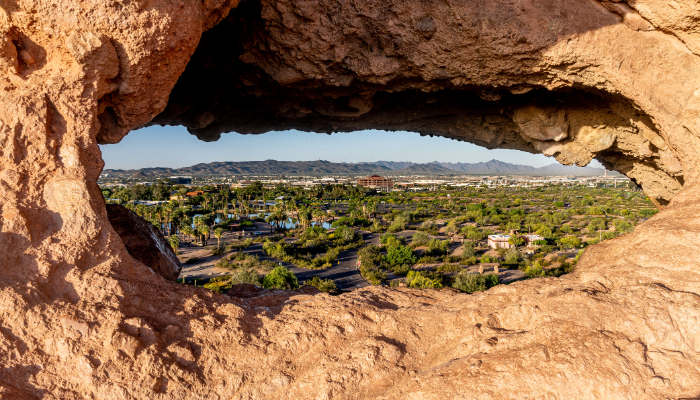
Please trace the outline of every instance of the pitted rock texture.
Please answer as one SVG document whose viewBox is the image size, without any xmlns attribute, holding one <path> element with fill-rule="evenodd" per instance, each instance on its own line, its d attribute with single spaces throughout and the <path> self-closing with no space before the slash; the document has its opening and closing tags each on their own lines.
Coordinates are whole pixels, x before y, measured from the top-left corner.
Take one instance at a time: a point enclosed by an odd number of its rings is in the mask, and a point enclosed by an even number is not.
<svg viewBox="0 0 700 400">
<path fill-rule="evenodd" d="M 492 1 L 253 1 L 150 1 L 0 0 L 0 394 L 2 398 L 196 399 L 306 399 L 581 398 L 672 399 L 700 397 L 700 304 L 698 300 L 700 237 L 698 162 L 700 123 L 700 12 L 695 1 L 496 0 Z M 171 282 L 132 257 L 111 224 L 96 182 L 103 165 L 97 143 L 117 143 L 128 131 L 150 123 L 183 124 L 205 141 L 231 130 L 253 133 L 292 127 L 323 132 L 370 128 L 405 129 L 474 142 L 489 148 L 511 148 L 551 155 L 563 163 L 584 165 L 594 158 L 636 180 L 664 210 L 631 233 L 588 249 L 571 275 L 516 283 L 472 296 L 446 291 L 370 288 L 339 296 L 277 291 L 233 297 Z"/>
<path fill-rule="evenodd" d="M 472 142 L 490 148 L 510 148 L 553 156 L 563 164 L 587 165 L 593 158 L 633 178 L 660 207 L 667 204 L 680 189 L 697 175 L 695 146 L 685 146 L 697 130 L 699 99 L 697 32 L 681 14 L 643 2 L 571 1 L 567 0 L 435 2 L 395 1 L 387 2 L 262 0 L 244 2 L 205 35 L 174 89 L 166 109 L 152 123 L 185 125 L 202 140 L 216 140 L 222 132 L 256 133 L 293 128 L 327 133 L 375 128 L 414 131 Z M 646 20 L 662 10 L 672 19 L 656 24 Z M 693 19 L 698 11 L 691 11 L 687 17 Z"/>
<path fill-rule="evenodd" d="M 108 204 L 106 207 L 109 223 L 119 236 L 129 255 L 142 263 L 167 280 L 176 281 L 182 266 L 175 253 L 160 231 L 150 223 L 124 207 L 116 204 Z"/>
</svg>

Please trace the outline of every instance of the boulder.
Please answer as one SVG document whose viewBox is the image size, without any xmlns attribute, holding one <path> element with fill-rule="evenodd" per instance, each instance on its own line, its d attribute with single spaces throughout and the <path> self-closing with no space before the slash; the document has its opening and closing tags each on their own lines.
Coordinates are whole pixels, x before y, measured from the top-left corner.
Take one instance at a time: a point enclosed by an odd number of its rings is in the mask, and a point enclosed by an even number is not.
<svg viewBox="0 0 700 400">
<path fill-rule="evenodd" d="M 106 206 L 109 223 L 119 236 L 130 256 L 136 259 L 167 280 L 176 281 L 180 273 L 182 266 L 171 246 L 158 229 L 150 223 L 124 207 L 116 204 L 107 204 Z"/>
</svg>

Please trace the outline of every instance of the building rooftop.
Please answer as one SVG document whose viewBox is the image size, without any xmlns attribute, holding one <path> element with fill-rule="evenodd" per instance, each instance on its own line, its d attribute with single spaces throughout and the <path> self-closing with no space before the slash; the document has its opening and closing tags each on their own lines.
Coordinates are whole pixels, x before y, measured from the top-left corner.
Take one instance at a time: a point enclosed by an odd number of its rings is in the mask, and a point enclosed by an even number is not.
<svg viewBox="0 0 700 400">
<path fill-rule="evenodd" d="M 506 240 L 510 239 L 511 236 L 509 235 L 495 234 L 497 235 L 489 235 L 488 238 L 494 240 Z"/>
</svg>

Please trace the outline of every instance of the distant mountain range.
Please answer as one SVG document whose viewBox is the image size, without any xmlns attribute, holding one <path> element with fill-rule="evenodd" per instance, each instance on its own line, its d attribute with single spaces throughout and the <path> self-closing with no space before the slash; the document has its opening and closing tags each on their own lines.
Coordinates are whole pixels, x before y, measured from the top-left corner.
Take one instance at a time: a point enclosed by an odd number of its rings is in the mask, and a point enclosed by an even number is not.
<svg viewBox="0 0 700 400">
<path fill-rule="evenodd" d="M 290 175 L 352 175 L 373 174 L 396 175 L 445 175 L 456 174 L 479 175 L 556 175 L 599 176 L 604 174 L 604 169 L 588 167 L 565 166 L 557 163 L 548 166 L 536 168 L 531 166 L 507 163 L 496 160 L 478 163 L 453 163 L 441 162 L 421 163 L 384 161 L 353 163 L 335 163 L 327 161 L 298 161 L 294 162 L 286 161 L 266 160 L 264 161 L 236 162 L 217 162 L 197 164 L 191 167 L 179 168 L 144 168 L 136 170 L 117 170 L 107 169 L 102 172 L 113 176 L 128 176 L 143 177 L 185 175 L 265 175 L 269 176 Z"/>
</svg>

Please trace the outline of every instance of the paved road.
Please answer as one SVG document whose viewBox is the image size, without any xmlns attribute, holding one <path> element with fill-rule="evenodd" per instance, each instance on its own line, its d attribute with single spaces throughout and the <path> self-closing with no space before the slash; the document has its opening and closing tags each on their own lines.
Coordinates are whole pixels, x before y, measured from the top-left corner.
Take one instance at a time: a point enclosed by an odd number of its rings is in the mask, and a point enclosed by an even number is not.
<svg viewBox="0 0 700 400">
<path fill-rule="evenodd" d="M 301 268 L 288 264 L 282 263 L 295 274 L 300 282 L 312 279 L 315 275 L 323 279 L 333 279 L 338 287 L 343 290 L 350 290 L 370 286 L 361 275 L 357 266 L 358 253 L 359 249 L 353 249 L 341 253 L 332 267 L 324 270 L 317 270 Z M 378 235 L 367 232 L 359 232 L 363 235 L 363 239 L 366 243 L 373 244 L 379 244 L 379 239 Z"/>
</svg>

